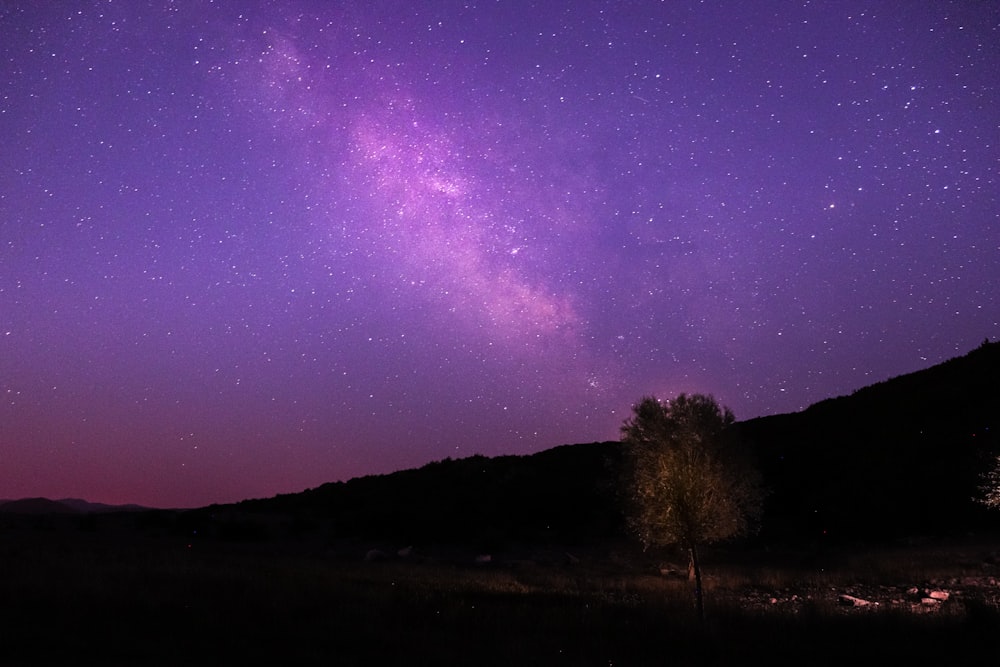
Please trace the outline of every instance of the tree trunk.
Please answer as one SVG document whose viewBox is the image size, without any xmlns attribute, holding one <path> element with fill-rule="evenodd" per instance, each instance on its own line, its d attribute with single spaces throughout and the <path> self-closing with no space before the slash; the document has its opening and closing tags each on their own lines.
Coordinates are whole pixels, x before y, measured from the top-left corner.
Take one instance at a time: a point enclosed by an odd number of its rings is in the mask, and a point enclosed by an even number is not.
<svg viewBox="0 0 1000 667">
<path fill-rule="evenodd" d="M 695 584 L 695 598 L 697 614 L 700 622 L 704 623 L 705 619 L 701 571 L 699 558 L 696 544 L 692 543 L 689 549 L 690 555 L 690 569 L 693 573 Z"/>
</svg>

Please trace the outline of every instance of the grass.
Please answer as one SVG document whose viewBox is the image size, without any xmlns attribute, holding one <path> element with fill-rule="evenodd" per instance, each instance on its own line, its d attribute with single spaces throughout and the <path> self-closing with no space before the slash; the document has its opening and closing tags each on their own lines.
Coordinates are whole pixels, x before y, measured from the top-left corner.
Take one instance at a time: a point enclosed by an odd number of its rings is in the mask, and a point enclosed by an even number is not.
<svg viewBox="0 0 1000 667">
<path fill-rule="evenodd" d="M 912 551 L 840 554 L 834 568 L 808 569 L 724 559 L 722 555 L 707 560 L 709 623 L 702 627 L 693 614 L 689 582 L 651 574 L 653 569 L 588 559 L 574 565 L 465 566 L 446 561 L 365 563 L 359 558 L 334 558 L 317 551 L 264 550 L 220 542 L 188 543 L 168 536 L 145 540 L 134 536 L 10 530 L 0 535 L 0 664 L 134 664 L 162 665 L 235 664 L 414 665 L 427 664 L 526 665 L 723 665 L 766 659 L 769 664 L 838 664 L 846 660 L 864 664 L 884 659 L 965 664 L 994 650 L 1000 615 L 988 604 L 955 607 L 956 613 L 919 615 L 890 611 L 853 616 L 820 601 L 797 613 L 742 606 L 735 594 L 749 586 L 779 590 L 799 585 L 838 586 L 861 579 L 958 577 L 968 574 L 947 557 Z"/>
</svg>

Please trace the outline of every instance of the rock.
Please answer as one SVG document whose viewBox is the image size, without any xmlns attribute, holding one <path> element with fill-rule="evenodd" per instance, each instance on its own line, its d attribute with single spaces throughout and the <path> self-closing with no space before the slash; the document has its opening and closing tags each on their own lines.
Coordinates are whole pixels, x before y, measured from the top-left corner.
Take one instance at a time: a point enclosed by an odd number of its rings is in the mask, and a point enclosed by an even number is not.
<svg viewBox="0 0 1000 667">
<path fill-rule="evenodd" d="M 488 564 L 492 562 L 492 558 L 490 554 L 481 554 L 476 556 L 474 562 L 477 564 Z"/>
<path fill-rule="evenodd" d="M 949 600 L 950 594 L 948 591 L 940 590 L 932 590 L 927 592 L 927 597 L 934 600 L 942 602 Z"/>
<path fill-rule="evenodd" d="M 398 550 L 397 554 L 399 558 L 408 558 L 413 555 L 413 546 L 408 546 Z"/>
<path fill-rule="evenodd" d="M 661 576 L 672 578 L 687 578 L 687 573 L 674 568 L 665 567 L 660 569 Z"/>
<path fill-rule="evenodd" d="M 847 594 L 840 594 L 838 598 L 838 603 L 844 606 L 865 607 L 875 604 L 873 602 Z"/>
</svg>

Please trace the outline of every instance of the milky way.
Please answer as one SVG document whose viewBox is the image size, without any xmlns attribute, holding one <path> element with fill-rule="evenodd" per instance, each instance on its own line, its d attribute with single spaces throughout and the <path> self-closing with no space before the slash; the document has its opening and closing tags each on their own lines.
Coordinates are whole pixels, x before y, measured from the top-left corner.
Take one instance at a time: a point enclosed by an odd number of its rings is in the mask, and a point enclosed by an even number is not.
<svg viewBox="0 0 1000 667">
<path fill-rule="evenodd" d="M 296 491 L 330 481 L 413 466 L 450 456 L 523 454 L 566 443 L 613 439 L 631 404 L 644 394 L 712 393 L 742 418 L 788 411 L 956 356 L 1000 334 L 1000 89 L 1000 11 L 994 3 L 462 2 L 141 2 L 7 3 L 0 10 L 0 452 L 0 497 L 45 496 L 186 507 Z"/>
</svg>

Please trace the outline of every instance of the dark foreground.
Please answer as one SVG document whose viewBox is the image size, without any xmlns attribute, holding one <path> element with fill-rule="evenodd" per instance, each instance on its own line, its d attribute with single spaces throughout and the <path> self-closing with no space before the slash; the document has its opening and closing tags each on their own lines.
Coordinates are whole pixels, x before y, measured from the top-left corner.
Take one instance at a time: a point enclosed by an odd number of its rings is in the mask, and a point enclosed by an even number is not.
<svg viewBox="0 0 1000 667">
<path fill-rule="evenodd" d="M 366 545 L 285 545 L 208 541 L 37 519 L 30 523 L 0 526 L 0 664 L 205 665 L 236 664 L 418 665 L 615 665 L 848 664 L 992 664 L 1000 654 L 1000 568 L 996 561 L 997 546 L 983 543 L 862 552 L 707 554 L 709 618 L 703 626 L 694 615 L 686 579 L 656 572 L 659 562 L 624 549 L 568 553 L 563 549 L 507 551 L 492 555 L 489 563 L 474 563 L 475 551 L 418 549 L 400 554 L 385 548 L 376 562 L 366 562 Z M 856 608 L 843 605 L 837 596 L 849 592 L 873 604 Z M 950 599 L 940 603 L 920 602 L 930 588 L 948 591 Z"/>
</svg>

